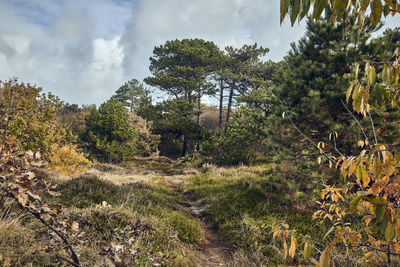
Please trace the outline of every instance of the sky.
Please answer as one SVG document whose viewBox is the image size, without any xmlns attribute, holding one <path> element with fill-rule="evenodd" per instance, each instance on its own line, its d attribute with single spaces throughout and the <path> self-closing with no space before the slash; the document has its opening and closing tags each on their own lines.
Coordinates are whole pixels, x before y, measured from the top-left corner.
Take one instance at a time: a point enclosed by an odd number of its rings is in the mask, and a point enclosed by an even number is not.
<svg viewBox="0 0 400 267">
<path fill-rule="evenodd" d="M 0 80 L 6 80 L 17 76 L 21 82 L 30 83 L 42 87 L 44 92 L 50 91 L 66 102 L 80 104 L 99 104 L 107 100 L 124 83 L 134 78 L 140 80 L 150 75 L 148 68 L 153 48 L 163 44 L 168 40 L 188 38 L 201 38 L 214 42 L 221 48 L 230 45 L 237 47 L 247 44 L 257 43 L 270 49 L 267 58 L 276 61 L 282 60 L 290 49 L 290 43 L 299 40 L 304 34 L 306 22 L 296 23 L 292 28 L 287 19 L 281 26 L 279 22 L 279 1 L 275 0 L 0 0 L 0 16 L 2 20 L 0 24 Z M 387 21 L 388 28 L 400 24 L 399 15 Z M 162 96 L 157 92 L 155 97 Z"/>
</svg>

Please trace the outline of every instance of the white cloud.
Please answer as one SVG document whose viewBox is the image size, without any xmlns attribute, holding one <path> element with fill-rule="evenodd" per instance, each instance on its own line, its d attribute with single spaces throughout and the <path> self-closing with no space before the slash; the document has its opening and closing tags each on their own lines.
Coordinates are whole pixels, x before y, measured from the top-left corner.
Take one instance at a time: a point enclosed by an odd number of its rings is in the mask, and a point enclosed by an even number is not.
<svg viewBox="0 0 400 267">
<path fill-rule="evenodd" d="M 122 50 L 119 46 L 119 39 L 131 14 L 129 1 L 119 3 L 107 0 L 65 1 L 35 0 L 2 0 L 0 4 L 0 15 L 4 23 L 0 24 L 0 79 L 4 80 L 14 76 L 19 77 L 21 81 L 33 83 L 43 87 L 44 91 L 50 91 L 59 96 L 64 100 L 74 103 L 100 103 L 107 99 L 123 83 L 122 72 Z"/>
<path fill-rule="evenodd" d="M 194 0 L 190 1 L 178 0 L 161 1 L 157 0 L 138 1 L 132 9 L 132 19 L 122 38 L 126 56 L 124 60 L 125 76 L 134 75 L 138 78 L 143 78 L 149 75 L 148 66 L 148 59 L 151 55 L 154 47 L 162 44 L 171 39 L 194 38 L 203 38 L 214 42 L 222 48 L 229 45 L 238 47 L 247 44 L 256 42 L 260 45 L 270 48 L 270 54 L 268 58 L 279 61 L 290 48 L 290 42 L 299 39 L 304 33 L 304 22 L 301 26 L 296 25 L 292 28 L 286 23 L 280 27 L 279 22 L 279 2 L 271 0 Z"/>
<path fill-rule="evenodd" d="M 0 16 L 2 20 L 0 27 L 0 81 L 15 76 L 19 77 L 21 81 L 34 83 L 70 102 L 82 104 L 101 103 L 111 96 L 120 85 L 133 78 L 141 79 L 149 75 L 148 67 L 153 48 L 173 39 L 192 38 L 202 38 L 214 42 L 222 48 L 229 45 L 237 47 L 255 42 L 271 50 L 266 58 L 278 61 L 290 50 L 290 42 L 298 40 L 304 33 L 305 23 L 291 27 L 287 21 L 283 25 L 279 25 L 279 1 L 273 0 L 94 0 L 71 0 L 65 1 L 43 0 L 0 0 Z M 389 25 L 399 25 L 399 16 L 389 21 Z"/>
<path fill-rule="evenodd" d="M 22 54 L 28 51 L 28 50 L 30 46 L 31 40 L 29 37 L 22 35 L 4 35 L 3 38 L 3 40 L 7 46 L 8 45 L 11 48 L 13 48 L 17 54 Z"/>
<path fill-rule="evenodd" d="M 114 88 L 124 83 L 123 76 L 122 61 L 124 56 L 123 51 L 119 44 L 120 37 L 118 36 L 111 40 L 105 40 L 101 38 L 95 39 L 93 42 L 93 56 L 90 64 L 87 68 L 86 72 L 82 75 L 85 79 L 82 83 L 88 88 L 98 88 L 94 91 L 90 98 L 97 99 L 105 99 L 111 96 L 109 88 Z"/>
</svg>

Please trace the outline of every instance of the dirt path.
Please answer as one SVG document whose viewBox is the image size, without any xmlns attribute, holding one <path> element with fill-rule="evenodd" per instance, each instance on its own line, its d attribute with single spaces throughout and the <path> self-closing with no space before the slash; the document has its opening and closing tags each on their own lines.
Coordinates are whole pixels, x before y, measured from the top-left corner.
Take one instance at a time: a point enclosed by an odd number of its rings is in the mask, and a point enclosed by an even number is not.
<svg viewBox="0 0 400 267">
<path fill-rule="evenodd" d="M 184 181 L 180 179 L 171 179 L 169 182 L 174 191 L 178 193 L 182 198 L 190 209 L 193 216 L 199 218 L 203 225 L 204 230 L 205 234 L 205 242 L 200 248 L 201 258 L 202 264 L 198 266 L 205 267 L 229 266 L 230 261 L 230 247 L 228 243 L 219 235 L 216 228 L 211 224 L 206 215 L 207 206 L 200 207 L 196 206 L 190 195 L 180 191 L 178 186 Z"/>
</svg>

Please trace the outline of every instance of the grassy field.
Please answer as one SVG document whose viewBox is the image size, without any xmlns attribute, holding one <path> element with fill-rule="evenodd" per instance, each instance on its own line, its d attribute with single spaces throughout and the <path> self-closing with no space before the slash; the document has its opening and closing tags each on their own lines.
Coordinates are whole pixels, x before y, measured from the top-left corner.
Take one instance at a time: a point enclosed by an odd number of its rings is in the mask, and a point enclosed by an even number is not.
<svg viewBox="0 0 400 267">
<path fill-rule="evenodd" d="M 322 178 L 317 173 L 306 179 L 299 176 L 300 170 L 287 170 L 287 165 L 267 164 L 253 167 L 219 168 L 212 166 L 204 166 L 195 169 L 192 164 L 160 158 L 155 160 L 143 159 L 117 166 L 105 164 L 94 165 L 88 172 L 77 177 L 69 177 L 40 170 L 40 172 L 58 185 L 60 196 L 46 196 L 46 201 L 60 203 L 64 207 L 61 216 L 75 226 L 69 233 L 70 240 L 85 266 L 220 266 L 222 261 L 224 265 L 239 266 L 266 266 L 282 263 L 282 257 L 279 249 L 272 239 L 272 231 L 283 222 L 296 230 L 300 236 L 309 236 L 315 240 L 321 239 L 326 229 L 322 226 L 311 221 L 311 217 L 315 200 L 319 194 L 315 184 L 320 183 Z M 1 266 L 23 266 L 31 263 L 35 266 L 53 266 L 60 262 L 54 255 L 68 256 L 45 228 L 26 213 L 13 217 L 4 212 L 1 216 L 0 225 L 0 252 Z M 48 246 L 50 241 L 52 250 L 47 252 L 42 250 L 42 246 Z M 288 179 L 294 175 L 297 179 Z"/>
<path fill-rule="evenodd" d="M 218 228 L 220 233 L 233 247 L 233 264 L 240 266 L 249 265 L 253 266 L 272 265 L 283 262 L 283 250 L 276 247 L 272 238 L 272 233 L 279 225 L 286 224 L 292 229 L 296 229 L 299 236 L 308 236 L 315 240 L 322 239 L 325 227 L 312 221 L 312 211 L 315 206 L 312 192 L 300 191 L 305 185 L 300 182 L 294 184 L 283 177 L 279 166 L 271 163 L 263 166 L 232 168 L 227 169 L 212 167 L 200 174 L 187 177 L 179 189 L 189 195 L 198 206 L 208 206 L 207 215 Z"/>
</svg>

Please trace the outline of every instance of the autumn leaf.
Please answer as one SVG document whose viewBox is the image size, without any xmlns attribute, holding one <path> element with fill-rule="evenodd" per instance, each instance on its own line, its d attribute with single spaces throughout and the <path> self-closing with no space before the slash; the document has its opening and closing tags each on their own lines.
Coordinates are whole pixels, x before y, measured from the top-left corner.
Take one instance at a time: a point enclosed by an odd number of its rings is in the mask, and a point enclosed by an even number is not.
<svg viewBox="0 0 400 267">
<path fill-rule="evenodd" d="M 288 255 L 288 247 L 286 241 L 286 240 L 283 241 L 284 251 L 284 258 L 286 259 Z"/>
<path fill-rule="evenodd" d="M 304 248 L 303 255 L 306 263 L 308 263 L 309 260 L 311 256 L 312 252 L 312 248 L 309 242 L 306 242 L 304 246 Z"/>
<path fill-rule="evenodd" d="M 320 257 L 319 267 L 329 267 L 330 265 L 330 259 L 331 245 L 328 245 L 322 253 Z"/>
<path fill-rule="evenodd" d="M 295 253 L 297 248 L 297 241 L 296 237 L 292 235 L 291 238 L 291 245 L 289 251 L 289 256 L 293 259 L 295 257 Z"/>
<path fill-rule="evenodd" d="M 19 193 L 18 195 L 17 193 L 16 199 L 18 200 L 19 204 L 20 204 L 24 207 L 28 206 L 29 200 L 29 198 L 27 194 L 23 193 Z"/>
<path fill-rule="evenodd" d="M 281 230 L 279 229 L 277 230 L 273 233 L 273 239 L 275 239 L 275 238 L 280 236 Z"/>
</svg>

